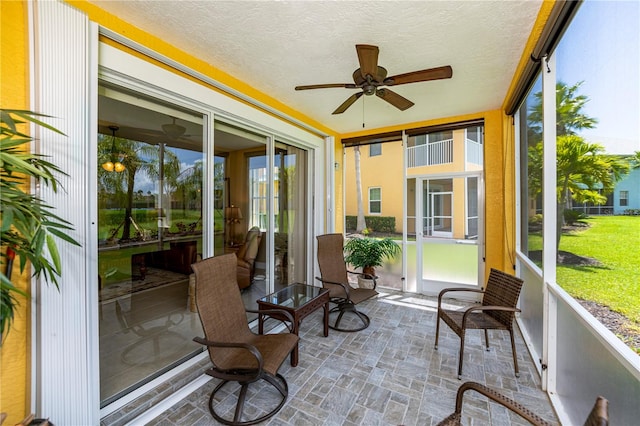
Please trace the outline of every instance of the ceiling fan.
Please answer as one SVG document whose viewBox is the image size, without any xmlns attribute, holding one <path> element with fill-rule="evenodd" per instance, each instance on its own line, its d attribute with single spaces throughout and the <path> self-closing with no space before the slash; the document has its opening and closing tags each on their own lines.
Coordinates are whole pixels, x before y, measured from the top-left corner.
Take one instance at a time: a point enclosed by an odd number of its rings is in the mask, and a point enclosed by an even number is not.
<svg viewBox="0 0 640 426">
<path fill-rule="evenodd" d="M 296 86 L 294 90 L 304 90 L 326 88 L 362 89 L 362 91 L 351 96 L 336 109 L 332 114 L 340 114 L 344 112 L 364 94 L 368 96 L 375 94 L 395 107 L 403 111 L 414 105 L 411 101 L 383 86 L 393 86 L 403 84 L 451 78 L 453 73 L 450 65 L 417 71 L 387 77 L 387 69 L 378 65 L 378 55 L 379 51 L 378 46 L 358 44 L 356 48 L 360 67 L 354 71 L 353 76 L 354 83 L 323 84 Z"/>
</svg>

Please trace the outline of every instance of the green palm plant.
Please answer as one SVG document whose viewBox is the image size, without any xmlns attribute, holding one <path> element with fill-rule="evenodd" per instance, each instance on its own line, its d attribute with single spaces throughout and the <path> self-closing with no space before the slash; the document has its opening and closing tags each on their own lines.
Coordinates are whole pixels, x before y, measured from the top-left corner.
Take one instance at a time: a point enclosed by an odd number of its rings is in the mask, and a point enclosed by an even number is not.
<svg viewBox="0 0 640 426">
<path fill-rule="evenodd" d="M 382 266 L 384 260 L 391 259 L 401 253 L 401 248 L 393 239 L 389 238 L 380 239 L 367 237 L 361 238 L 353 238 L 347 241 L 344 248 L 346 254 L 345 259 L 346 262 L 356 268 L 362 268 L 362 273 L 366 275 L 375 276 L 375 267 Z"/>
<path fill-rule="evenodd" d="M 61 275 L 61 262 L 55 239 L 56 237 L 75 245 L 79 245 L 67 232 L 73 229 L 70 223 L 53 213 L 53 208 L 28 191 L 32 180 L 50 187 L 56 193 L 60 188 L 60 182 L 55 175 L 66 175 L 61 169 L 48 161 L 45 156 L 33 153 L 28 148 L 28 144 L 34 139 L 18 130 L 19 125 L 29 122 L 63 135 L 63 133 L 40 120 L 49 116 L 25 110 L 0 109 L 0 242 L 2 266 L 0 273 L 0 338 L 8 332 L 14 318 L 14 312 L 19 302 L 18 296 L 28 296 L 11 282 L 11 268 L 14 256 L 18 259 L 21 273 L 30 262 L 34 277 L 40 277 L 58 287 L 58 279 Z"/>
<path fill-rule="evenodd" d="M 595 204 L 606 204 L 606 194 L 611 193 L 615 187 L 616 182 L 629 172 L 629 162 L 619 157 L 605 154 L 604 148 L 600 145 L 586 142 L 583 138 L 575 135 L 562 135 L 557 138 L 557 228 L 556 242 L 559 247 L 564 217 L 564 212 L 572 199 L 580 203 L 589 202 Z M 542 164 L 542 141 L 529 149 L 530 164 Z M 530 179 L 530 192 L 535 195 L 541 192 L 541 179 Z M 541 166 L 537 168 L 531 168 L 530 175 L 541 175 Z"/>
</svg>

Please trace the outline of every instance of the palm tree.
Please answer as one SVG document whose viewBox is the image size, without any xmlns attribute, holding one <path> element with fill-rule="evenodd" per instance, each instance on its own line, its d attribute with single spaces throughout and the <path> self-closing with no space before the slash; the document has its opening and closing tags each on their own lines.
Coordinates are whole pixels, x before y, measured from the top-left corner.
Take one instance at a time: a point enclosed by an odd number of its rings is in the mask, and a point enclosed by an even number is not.
<svg viewBox="0 0 640 426">
<path fill-rule="evenodd" d="M 174 186 L 180 169 L 180 164 L 176 155 L 169 150 L 165 150 L 163 145 L 155 145 L 112 136 L 101 136 L 98 145 L 99 160 L 112 154 L 112 145 L 120 157 L 125 168 L 124 172 L 109 172 L 99 168 L 98 180 L 100 189 L 106 193 L 111 193 L 118 203 L 125 206 L 121 240 L 128 240 L 131 236 L 131 219 L 133 210 L 135 178 L 137 173 L 142 171 L 152 179 L 161 181 L 161 193 L 168 192 L 168 189 Z M 160 157 L 164 166 L 160 168 Z"/>
<path fill-rule="evenodd" d="M 564 210 L 571 207 L 571 199 L 583 204 L 587 202 L 599 205 L 605 204 L 607 200 L 606 194 L 613 192 L 615 185 L 629 170 L 629 164 L 622 158 L 605 154 L 605 149 L 601 145 L 588 143 L 581 137 L 573 135 L 558 136 L 557 147 L 557 174 L 558 198 L 557 225 L 558 229 L 556 241 L 559 247 L 562 226 L 564 225 Z"/>
<path fill-rule="evenodd" d="M 177 178 L 177 190 L 182 199 L 183 211 L 185 214 L 187 209 L 199 209 L 201 205 L 201 198 L 203 178 L 203 164 L 202 160 L 197 160 L 193 165 L 181 171 Z"/>
<path fill-rule="evenodd" d="M 631 168 L 634 169 L 640 168 L 640 151 L 635 151 L 634 155 L 631 158 Z"/>
<path fill-rule="evenodd" d="M 364 213 L 363 200 L 361 176 L 360 150 L 358 144 L 354 148 L 355 174 L 356 187 L 357 207 L 357 215 L 356 232 L 361 232 L 366 229 L 366 223 Z"/>
<path fill-rule="evenodd" d="M 556 218 L 557 222 L 556 245 L 558 249 L 564 222 L 564 213 L 567 207 L 571 208 L 571 200 L 596 204 L 604 204 L 608 193 L 612 192 L 616 183 L 629 171 L 629 164 L 621 158 L 607 155 L 601 145 L 586 142 L 582 137 L 575 135 L 580 130 L 594 128 L 598 120 L 583 113 L 583 108 L 589 100 L 588 96 L 576 94 L 583 81 L 570 86 L 559 81 L 556 86 L 556 98 L 557 112 L 556 116 L 557 148 L 557 205 Z M 537 100 L 528 116 L 529 125 L 532 130 L 532 137 L 540 141 L 529 147 L 528 154 L 529 176 L 528 175 L 529 195 L 535 198 L 542 190 L 542 155 L 543 151 L 542 132 L 542 91 L 535 94 Z"/>
<path fill-rule="evenodd" d="M 583 113 L 583 109 L 589 100 L 588 96 L 576 94 L 584 82 L 582 81 L 570 86 L 560 80 L 556 85 L 556 132 L 557 136 L 566 135 L 574 135 L 581 130 L 595 128 L 598 122 L 596 118 L 590 117 Z M 543 115 L 542 106 L 542 92 L 539 92 L 534 95 L 536 100 L 528 117 L 530 127 L 536 135 L 541 136 Z"/>
</svg>

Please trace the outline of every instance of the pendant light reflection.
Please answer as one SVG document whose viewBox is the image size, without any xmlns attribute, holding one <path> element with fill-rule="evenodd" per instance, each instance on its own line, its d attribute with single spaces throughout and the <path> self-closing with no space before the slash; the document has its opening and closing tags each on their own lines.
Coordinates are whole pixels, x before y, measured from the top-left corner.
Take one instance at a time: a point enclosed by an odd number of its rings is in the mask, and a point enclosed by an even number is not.
<svg viewBox="0 0 640 426">
<path fill-rule="evenodd" d="M 102 168 L 106 171 L 110 172 L 114 171 L 120 173 L 118 172 L 123 172 L 126 168 L 122 162 L 124 157 L 122 153 L 116 153 L 115 142 L 116 138 L 115 133 L 120 127 L 112 125 L 108 127 L 112 132 L 112 144 L 110 153 L 110 157 L 107 161 L 102 164 Z"/>
</svg>

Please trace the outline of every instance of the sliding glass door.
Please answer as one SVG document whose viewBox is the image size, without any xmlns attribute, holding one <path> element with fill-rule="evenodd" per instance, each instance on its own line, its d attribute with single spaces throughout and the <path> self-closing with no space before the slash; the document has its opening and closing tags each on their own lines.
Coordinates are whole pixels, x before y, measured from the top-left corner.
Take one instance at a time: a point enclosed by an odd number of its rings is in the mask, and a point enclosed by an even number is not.
<svg viewBox="0 0 640 426">
<path fill-rule="evenodd" d="M 104 84 L 100 86 L 98 120 L 98 246 L 98 269 L 100 336 L 100 397 L 102 407 L 147 382 L 186 359 L 202 351 L 202 347 L 191 340 L 202 333 L 190 287 L 191 264 L 202 256 L 204 171 L 203 126 L 205 120 L 202 114 L 121 88 Z"/>
<path fill-rule="evenodd" d="M 212 141 L 207 140 L 207 114 L 108 83 L 100 85 L 97 162 L 98 202 L 98 270 L 100 334 L 100 373 L 101 403 L 103 407 L 154 379 L 204 350 L 191 340 L 202 333 L 193 295 L 195 282 L 190 265 L 203 258 L 226 254 L 237 256 L 237 278 L 246 308 L 255 309 L 257 299 L 294 282 L 308 282 L 308 151 L 260 130 L 234 122 L 214 119 Z M 207 155 L 206 146 L 214 150 Z"/>
</svg>

